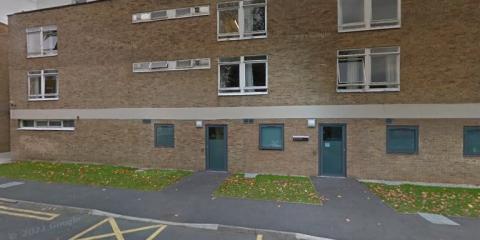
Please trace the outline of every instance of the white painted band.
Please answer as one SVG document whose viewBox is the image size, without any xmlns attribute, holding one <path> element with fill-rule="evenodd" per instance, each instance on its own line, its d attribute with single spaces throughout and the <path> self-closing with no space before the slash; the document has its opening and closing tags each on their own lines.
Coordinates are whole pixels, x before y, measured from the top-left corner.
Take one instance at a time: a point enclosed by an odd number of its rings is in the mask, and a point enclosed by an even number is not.
<svg viewBox="0 0 480 240">
<path fill-rule="evenodd" d="M 328 105 L 306 106 L 277 106 L 255 107 L 217 107 L 195 108 L 119 108 L 97 109 L 59 109 L 11 110 L 11 119 L 29 119 L 33 120 L 40 119 L 75 119 L 78 117 L 81 119 L 107 119 L 130 120 L 142 119 L 201 120 L 230 119 L 285 119 L 338 118 L 383 119 L 387 118 L 406 119 L 480 119 L 480 103 L 473 104 L 382 104 L 360 105 Z"/>
</svg>

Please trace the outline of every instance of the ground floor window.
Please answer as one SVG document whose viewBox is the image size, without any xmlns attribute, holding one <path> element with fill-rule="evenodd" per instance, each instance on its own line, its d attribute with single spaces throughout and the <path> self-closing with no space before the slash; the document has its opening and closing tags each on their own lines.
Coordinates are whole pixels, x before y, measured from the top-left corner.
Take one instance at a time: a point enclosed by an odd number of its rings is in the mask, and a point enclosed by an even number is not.
<svg viewBox="0 0 480 240">
<path fill-rule="evenodd" d="M 263 150 L 283 150 L 284 148 L 284 126 L 280 124 L 264 124 L 260 125 L 260 149 Z"/>
<path fill-rule="evenodd" d="M 480 156 L 480 126 L 476 127 L 465 127 L 464 130 L 464 155 L 469 156 Z"/>
<path fill-rule="evenodd" d="M 155 127 L 155 147 L 162 148 L 174 148 L 175 144 L 174 129 L 174 125 L 164 124 L 156 124 Z"/>
<path fill-rule="evenodd" d="M 54 130 L 73 131 L 75 128 L 75 121 L 73 120 L 20 120 L 19 126 L 20 125 L 19 129 L 24 130 Z"/>
<path fill-rule="evenodd" d="M 418 151 L 418 126 L 387 126 L 387 153 L 394 154 L 416 154 Z"/>
</svg>

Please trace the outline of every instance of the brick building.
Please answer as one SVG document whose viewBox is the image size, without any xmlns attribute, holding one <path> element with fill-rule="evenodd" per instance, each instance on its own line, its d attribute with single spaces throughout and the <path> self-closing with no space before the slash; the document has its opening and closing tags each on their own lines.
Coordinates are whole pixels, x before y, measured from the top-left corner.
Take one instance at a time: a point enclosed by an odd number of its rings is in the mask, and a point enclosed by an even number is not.
<svg viewBox="0 0 480 240">
<path fill-rule="evenodd" d="M 9 85 L 8 74 L 9 76 L 8 67 L 8 26 L 0 22 L 0 153 L 8 152 L 10 148 L 9 135 L 10 130 L 9 103 Z"/>
<path fill-rule="evenodd" d="M 200 0 L 135 0 L 106 0 L 89 3 L 21 13 L 10 16 L 10 46 L 11 136 L 13 158 L 17 160 L 41 160 L 102 163 L 148 167 L 321 176 L 347 176 L 365 179 L 480 184 L 480 74 L 478 38 L 479 4 L 477 0 L 427 1 L 407 0 L 363 1 L 341 0 L 254 0 L 234 1 Z"/>
</svg>

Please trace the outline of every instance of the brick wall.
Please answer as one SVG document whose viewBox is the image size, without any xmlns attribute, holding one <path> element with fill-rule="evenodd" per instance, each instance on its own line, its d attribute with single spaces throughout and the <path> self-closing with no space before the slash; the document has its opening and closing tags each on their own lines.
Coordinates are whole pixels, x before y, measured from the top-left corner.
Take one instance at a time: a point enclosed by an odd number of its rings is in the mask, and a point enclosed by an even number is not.
<svg viewBox="0 0 480 240">
<path fill-rule="evenodd" d="M 0 153 L 9 151 L 10 140 L 9 133 L 10 129 L 9 124 L 9 100 L 8 61 L 8 27 L 0 22 Z"/>
<path fill-rule="evenodd" d="M 10 17 L 11 35 L 10 47 L 11 51 L 10 68 L 12 99 L 18 109 L 61 108 L 161 107 L 304 105 L 394 103 L 471 103 L 480 101 L 480 82 L 473 79 L 480 74 L 480 66 L 475 56 L 480 54 L 477 40 L 480 36 L 476 23 L 480 21 L 477 0 L 432 0 L 426 1 L 402 0 L 402 25 L 400 29 L 345 33 L 337 33 L 337 5 L 335 0 L 322 1 L 314 0 L 272 0 L 268 2 L 268 39 L 218 42 L 216 38 L 216 1 L 199 0 L 157 1 L 139 0 L 135 1 L 113 0 L 72 7 L 14 15 Z M 401 91 L 392 93 L 336 93 L 336 51 L 340 49 L 374 47 L 381 46 L 401 46 Z M 270 55 L 269 74 L 269 94 L 265 96 L 218 97 L 217 92 L 217 57 L 238 55 L 265 54 Z M 27 88 L 26 76 L 27 70 L 56 67 L 60 72 L 60 101 L 28 103 L 25 93 Z M 57 24 L 59 36 L 59 56 L 37 59 L 26 59 L 25 27 Z M 185 59 L 197 57 L 212 57 L 212 70 L 205 70 L 132 74 L 132 62 Z M 135 24 L 131 24 L 131 14 L 139 12 L 205 4 L 211 4 L 211 16 Z"/>
<path fill-rule="evenodd" d="M 17 122 L 12 120 L 12 129 L 15 133 L 12 138 L 13 155 L 16 160 L 33 160 L 90 162 L 125 165 L 139 167 L 174 168 L 197 170 L 205 170 L 205 128 L 195 128 L 195 121 L 155 121 L 150 124 L 143 124 L 141 120 L 78 120 L 75 132 L 15 131 Z M 431 182 L 480 184 L 478 176 L 480 169 L 480 158 L 463 157 L 463 125 L 480 125 L 480 120 L 394 120 L 395 125 L 419 125 L 419 153 L 415 155 L 402 155 L 386 154 L 386 125 L 384 120 L 319 119 L 317 123 L 347 123 L 347 175 L 353 177 L 367 179 L 402 180 Z M 303 119 L 271 119 L 258 121 L 253 124 L 244 124 L 242 120 L 207 121 L 203 124 L 228 124 L 228 164 L 230 172 L 252 172 L 318 176 L 318 128 L 307 128 L 307 121 Z M 283 123 L 285 127 L 285 151 L 271 151 L 259 150 L 259 127 L 260 123 Z M 175 124 L 175 149 L 154 148 L 154 123 L 162 123 Z M 294 142 L 291 137 L 295 135 L 303 135 L 310 136 L 310 142 Z"/>
</svg>

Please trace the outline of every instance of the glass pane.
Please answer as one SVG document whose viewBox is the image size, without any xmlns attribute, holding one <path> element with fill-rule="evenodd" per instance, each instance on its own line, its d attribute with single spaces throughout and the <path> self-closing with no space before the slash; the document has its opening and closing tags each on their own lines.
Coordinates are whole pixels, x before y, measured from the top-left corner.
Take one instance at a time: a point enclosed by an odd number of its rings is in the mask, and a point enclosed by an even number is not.
<svg viewBox="0 0 480 240">
<path fill-rule="evenodd" d="M 397 22 L 398 20 L 398 0 L 372 0 L 372 21 L 375 22 L 381 21 L 384 22 L 392 21 Z"/>
<path fill-rule="evenodd" d="M 43 40 L 43 47 L 44 53 L 48 53 L 55 52 L 57 49 L 57 32 L 56 30 L 54 31 L 45 31 L 43 35 L 44 39 Z"/>
<path fill-rule="evenodd" d="M 48 125 L 48 121 L 36 121 L 36 126 L 39 127 L 47 127 Z"/>
<path fill-rule="evenodd" d="M 364 0 L 341 0 L 341 8 L 342 20 L 342 24 L 355 24 L 364 25 Z"/>
<path fill-rule="evenodd" d="M 22 123 L 22 127 L 34 127 L 34 121 L 32 120 L 23 120 Z"/>
<path fill-rule="evenodd" d="M 478 128 L 467 128 L 465 131 L 465 154 L 470 155 L 480 155 L 480 127 Z"/>
<path fill-rule="evenodd" d="M 283 149 L 283 127 L 281 126 L 262 126 L 261 129 L 261 148 L 266 149 Z"/>
<path fill-rule="evenodd" d="M 55 76 L 45 76 L 45 94 L 50 94 L 48 95 L 57 94 L 57 77 Z"/>
<path fill-rule="evenodd" d="M 33 32 L 27 34 L 27 47 L 28 55 L 40 55 L 41 53 L 41 43 L 40 32 Z"/>
<path fill-rule="evenodd" d="M 388 153 L 415 153 L 417 148 L 417 136 L 416 129 L 412 128 L 389 128 L 388 131 Z"/>
<path fill-rule="evenodd" d="M 371 71 L 372 77 L 372 83 L 398 83 L 398 59 L 397 55 L 371 55 L 372 67 Z"/>
<path fill-rule="evenodd" d="M 60 121 L 49 121 L 49 127 L 60 127 L 62 126 L 62 122 Z"/>
<path fill-rule="evenodd" d="M 75 127 L 75 121 L 73 120 L 64 120 L 63 123 L 63 127 L 68 127 L 72 128 Z"/>
<path fill-rule="evenodd" d="M 33 97 L 40 97 L 37 95 L 41 95 L 41 76 L 29 76 L 30 86 L 30 95 Z M 38 96 L 33 96 L 36 95 Z"/>
<path fill-rule="evenodd" d="M 245 33 L 260 32 L 266 31 L 265 30 L 265 8 L 266 7 L 263 6 L 259 7 L 246 7 L 244 8 L 245 28 Z"/>
<path fill-rule="evenodd" d="M 210 127 L 209 130 L 209 139 L 212 140 L 223 140 L 224 138 L 224 128 L 222 127 Z"/>
<path fill-rule="evenodd" d="M 343 128 L 341 127 L 324 127 L 323 132 L 323 140 L 326 141 L 343 141 Z"/>
<path fill-rule="evenodd" d="M 157 126 L 156 129 L 156 146 L 159 147 L 174 147 L 174 127 L 172 126 Z"/>
<path fill-rule="evenodd" d="M 246 87 L 266 87 L 266 64 L 264 63 L 248 63 L 246 64 L 245 65 L 245 81 Z M 262 92 L 267 90 L 264 89 L 259 89 L 255 90 L 245 90 L 248 92 L 253 92 L 258 91 Z"/>
<path fill-rule="evenodd" d="M 219 11 L 219 33 L 222 34 L 232 34 L 239 33 L 239 32 L 238 9 L 232 9 L 228 10 L 223 10 Z"/>
<path fill-rule="evenodd" d="M 220 68 L 220 87 L 223 88 L 236 88 L 240 87 L 239 83 L 240 71 L 239 65 L 221 65 Z"/>
<path fill-rule="evenodd" d="M 348 58 L 340 58 L 339 61 L 339 75 L 340 73 L 339 83 L 344 84 L 360 83 L 364 83 L 364 57 L 352 57 Z"/>
</svg>

